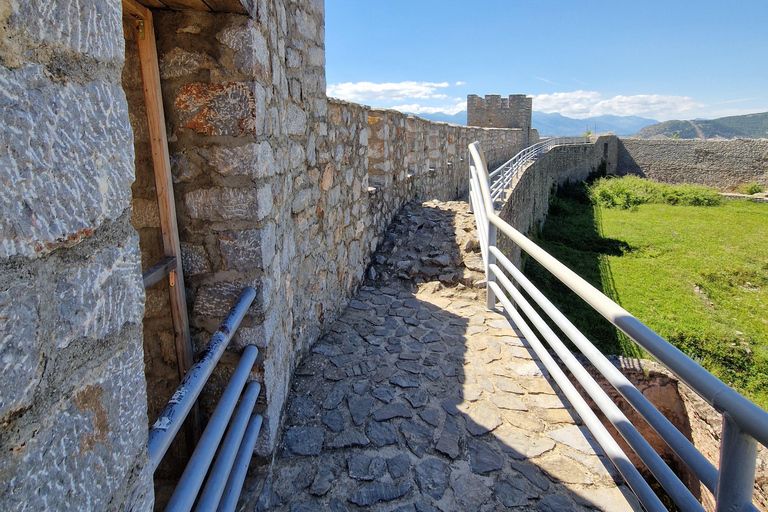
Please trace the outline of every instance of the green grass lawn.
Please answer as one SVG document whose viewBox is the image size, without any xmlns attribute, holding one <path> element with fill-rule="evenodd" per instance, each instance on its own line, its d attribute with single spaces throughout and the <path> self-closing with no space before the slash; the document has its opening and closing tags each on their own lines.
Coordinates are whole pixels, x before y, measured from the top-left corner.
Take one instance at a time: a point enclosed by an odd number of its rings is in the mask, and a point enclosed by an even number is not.
<svg viewBox="0 0 768 512">
<path fill-rule="evenodd" d="M 768 408 L 768 205 L 742 201 L 729 201 L 717 206 L 686 206 L 663 204 L 640 204 L 627 209 L 608 208 L 591 204 L 581 186 L 562 190 L 551 206 L 548 219 L 535 241 L 655 331 L 685 352 L 722 380 L 764 408 Z M 643 356 L 634 344 L 568 290 L 558 283 L 533 260 L 525 261 L 525 271 L 560 307 L 604 353 Z"/>
</svg>

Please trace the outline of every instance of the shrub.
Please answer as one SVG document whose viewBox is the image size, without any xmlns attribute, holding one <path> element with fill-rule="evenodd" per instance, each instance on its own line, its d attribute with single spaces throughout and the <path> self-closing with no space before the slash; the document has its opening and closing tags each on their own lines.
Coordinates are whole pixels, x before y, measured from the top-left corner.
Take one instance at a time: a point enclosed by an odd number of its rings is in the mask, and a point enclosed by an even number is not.
<svg viewBox="0 0 768 512">
<path fill-rule="evenodd" d="M 758 193 L 761 193 L 765 191 L 764 187 L 756 183 L 751 183 L 747 184 L 740 185 L 737 189 L 739 193 L 750 195 Z"/>
<path fill-rule="evenodd" d="M 630 175 L 619 178 L 601 178 L 589 187 L 589 194 L 593 203 L 608 208 L 628 209 L 641 204 L 650 203 L 665 203 L 673 205 L 706 206 L 713 206 L 721 204 L 722 199 L 719 193 L 713 188 L 687 184 L 673 185 L 664 184 L 655 182 L 635 176 Z"/>
</svg>

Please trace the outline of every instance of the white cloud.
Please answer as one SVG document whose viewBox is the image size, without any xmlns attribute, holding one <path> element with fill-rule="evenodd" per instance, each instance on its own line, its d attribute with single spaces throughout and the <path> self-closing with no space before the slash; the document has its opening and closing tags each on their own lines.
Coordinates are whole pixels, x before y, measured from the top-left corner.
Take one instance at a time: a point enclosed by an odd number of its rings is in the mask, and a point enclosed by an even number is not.
<svg viewBox="0 0 768 512">
<path fill-rule="evenodd" d="M 636 115 L 664 120 L 683 116 L 693 110 L 702 108 L 707 106 L 695 101 L 690 97 L 670 95 L 635 95 L 629 96 L 619 95 L 603 100 L 601 93 L 593 91 L 580 91 L 545 94 L 534 96 L 533 106 L 534 110 L 549 113 L 556 112 L 568 117 L 581 118 L 604 115 L 608 114 L 622 116 Z"/>
<path fill-rule="evenodd" d="M 453 115 L 467 109 L 467 101 L 459 101 L 458 103 L 452 106 L 431 107 L 423 106 L 417 103 L 411 104 L 398 105 L 390 108 L 398 111 L 419 114 L 433 114 L 438 112 Z"/>
<path fill-rule="evenodd" d="M 459 81 L 454 84 L 457 86 L 461 86 L 466 85 L 466 82 L 460 81 Z"/>
<path fill-rule="evenodd" d="M 327 87 L 327 95 L 354 102 L 383 101 L 401 101 L 409 98 L 424 99 L 445 99 L 446 95 L 435 93 L 438 89 L 449 87 L 449 83 L 445 82 L 441 83 L 406 81 L 397 83 L 379 83 L 365 82 L 332 84 Z"/>
</svg>

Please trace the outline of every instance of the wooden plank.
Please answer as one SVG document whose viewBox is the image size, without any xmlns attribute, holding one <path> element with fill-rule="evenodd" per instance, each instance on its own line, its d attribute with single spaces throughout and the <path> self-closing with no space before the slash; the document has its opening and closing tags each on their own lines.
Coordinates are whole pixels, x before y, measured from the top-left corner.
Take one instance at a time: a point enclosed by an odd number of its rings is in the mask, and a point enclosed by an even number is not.
<svg viewBox="0 0 768 512">
<path fill-rule="evenodd" d="M 186 305 L 186 300 L 181 259 L 171 171 L 160 82 L 155 35 L 151 12 L 145 8 L 146 15 L 142 18 L 144 38 L 137 34 L 138 46 L 147 112 L 153 163 L 160 218 L 164 255 L 176 258 L 176 265 L 169 275 L 171 310 L 175 334 L 175 343 L 179 376 L 180 380 L 192 365 L 193 356 Z M 124 3 L 135 3 L 134 0 L 123 0 Z"/>
<path fill-rule="evenodd" d="M 145 20 L 147 18 L 151 16 L 150 11 L 138 2 L 134 0 L 122 0 L 123 13 L 132 16 L 137 19 Z"/>
<path fill-rule="evenodd" d="M 217 12 L 223 12 L 241 14 L 248 14 L 247 10 L 243 6 L 240 0 L 204 0 L 206 4 L 210 7 L 212 11 Z"/>
<path fill-rule="evenodd" d="M 144 288 L 146 289 L 152 286 L 170 274 L 176 267 L 176 257 L 167 257 L 143 273 Z"/>
<path fill-rule="evenodd" d="M 162 1 L 158 0 L 138 0 L 142 5 L 150 9 L 167 9 L 167 7 Z"/>
<path fill-rule="evenodd" d="M 169 8 L 175 10 L 196 10 L 210 12 L 211 10 L 206 4 L 203 0 L 163 0 L 163 3 Z"/>
</svg>

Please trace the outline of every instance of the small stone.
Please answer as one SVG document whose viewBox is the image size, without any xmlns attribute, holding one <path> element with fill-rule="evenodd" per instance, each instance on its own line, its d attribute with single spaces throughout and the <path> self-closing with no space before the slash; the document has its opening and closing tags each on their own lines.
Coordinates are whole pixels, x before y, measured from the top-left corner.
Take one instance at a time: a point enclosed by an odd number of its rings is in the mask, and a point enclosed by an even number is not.
<svg viewBox="0 0 768 512">
<path fill-rule="evenodd" d="M 333 440 L 325 445 L 331 449 L 346 448 L 354 446 L 367 446 L 370 442 L 365 435 L 355 429 L 347 428 Z"/>
<path fill-rule="evenodd" d="M 349 307 L 353 309 L 364 311 L 372 309 L 372 308 L 373 307 L 366 303 L 359 300 L 354 299 L 350 301 Z"/>
<path fill-rule="evenodd" d="M 378 447 L 380 447 L 396 443 L 397 439 L 397 433 L 393 426 L 388 422 L 370 422 L 366 429 L 366 433 L 369 439 Z"/>
<path fill-rule="evenodd" d="M 526 463 L 518 463 L 510 460 L 510 465 L 512 469 L 520 473 L 528 480 L 541 490 L 544 491 L 548 490 L 550 486 L 550 482 L 535 465 Z"/>
<path fill-rule="evenodd" d="M 575 510 L 575 504 L 566 497 L 562 495 L 550 494 L 537 503 L 536 508 L 539 512 L 561 512 L 565 510 Z"/>
<path fill-rule="evenodd" d="M 387 459 L 387 465 L 390 475 L 392 479 L 396 479 L 401 477 L 406 474 L 410 466 L 410 457 L 406 454 L 400 454 L 392 458 Z"/>
<path fill-rule="evenodd" d="M 481 505 L 491 497 L 492 493 L 480 477 L 470 474 L 463 474 L 450 484 L 453 489 L 456 502 L 460 505 L 460 510 L 470 511 L 474 511 L 479 509 Z"/>
<path fill-rule="evenodd" d="M 289 512 L 320 512 L 322 510 L 318 504 L 313 502 L 292 502 L 289 508 Z"/>
<path fill-rule="evenodd" d="M 448 465 L 436 458 L 427 458 L 414 468 L 416 482 L 421 492 L 428 495 L 436 500 L 441 499 L 448 485 L 448 478 L 450 474 L 450 468 Z"/>
<path fill-rule="evenodd" d="M 401 402 L 391 404 L 387 405 L 375 411 L 373 415 L 374 420 L 379 421 L 389 420 L 396 417 L 411 418 L 413 413 L 405 406 Z"/>
<path fill-rule="evenodd" d="M 508 393 L 521 394 L 525 394 L 525 389 L 513 380 L 504 378 L 500 378 L 495 381 L 496 387 L 501 391 Z"/>
<path fill-rule="evenodd" d="M 442 376 L 442 374 L 438 369 L 434 368 L 428 368 L 424 369 L 424 375 L 428 378 L 433 381 L 435 381 Z"/>
<path fill-rule="evenodd" d="M 365 421 L 371 410 L 373 403 L 373 399 L 368 397 L 349 396 L 347 399 L 347 404 L 353 420 L 356 426 L 360 426 Z"/>
<path fill-rule="evenodd" d="M 342 415 L 338 410 L 333 410 L 324 412 L 322 416 L 322 422 L 330 429 L 334 432 L 339 432 L 344 429 L 345 423 Z"/>
<path fill-rule="evenodd" d="M 341 381 L 336 383 L 332 389 L 328 394 L 325 399 L 323 403 L 323 408 L 328 410 L 335 409 L 339 405 L 344 398 L 348 390 L 348 383 Z"/>
<path fill-rule="evenodd" d="M 487 443 L 473 439 L 469 441 L 468 446 L 470 461 L 470 467 L 472 472 L 478 474 L 482 474 L 501 469 L 503 465 L 503 457 L 490 447 Z"/>
<path fill-rule="evenodd" d="M 524 411 L 527 411 L 528 409 L 524 403 L 518 398 L 512 395 L 508 394 L 500 395 L 495 394 L 491 396 L 491 402 L 501 409 Z"/>
<path fill-rule="evenodd" d="M 524 493 L 519 489 L 515 487 L 505 480 L 499 480 L 493 484 L 493 489 L 501 502 L 506 507 L 514 507 L 526 505 L 530 496 Z"/>
<path fill-rule="evenodd" d="M 387 386 L 382 386 L 373 390 L 371 394 L 376 398 L 381 401 L 388 404 L 392 401 L 395 395 L 394 388 Z"/>
<path fill-rule="evenodd" d="M 550 439 L 540 438 L 532 434 L 509 434 L 505 436 L 499 436 L 502 450 L 509 456 L 519 460 L 534 458 L 553 449 L 556 444 Z"/>
<path fill-rule="evenodd" d="M 342 501 L 336 498 L 332 498 L 329 502 L 329 508 L 330 512 L 348 512 L 347 508 Z"/>
<path fill-rule="evenodd" d="M 432 343 L 436 342 L 441 341 L 441 339 L 440 335 L 433 331 L 429 331 L 428 333 L 423 336 L 422 341 L 425 343 Z"/>
<path fill-rule="evenodd" d="M 370 383 L 366 380 L 362 380 L 353 384 L 353 389 L 356 394 L 361 395 L 365 394 L 369 388 L 370 387 Z"/>
<path fill-rule="evenodd" d="M 407 374 L 399 374 L 392 377 L 389 381 L 390 383 L 402 388 L 416 388 L 419 386 L 418 377 L 417 375 Z"/>
<path fill-rule="evenodd" d="M 594 454 L 595 451 L 593 447 L 594 441 L 590 442 L 593 438 L 585 427 L 571 426 L 546 433 L 551 439 L 564 444 L 576 450 L 586 454 Z"/>
<path fill-rule="evenodd" d="M 317 427 L 291 427 L 286 434 L 286 445 L 291 452 L 297 455 L 319 455 L 323 446 L 324 438 L 324 429 Z"/>
<path fill-rule="evenodd" d="M 272 489 L 271 481 L 267 480 L 257 501 L 256 506 L 256 511 L 261 512 L 282 505 L 282 502 L 277 494 Z"/>
<path fill-rule="evenodd" d="M 371 378 L 375 382 L 381 382 L 390 378 L 394 374 L 396 370 L 388 366 L 381 366 Z M 387 349 L 389 352 L 389 347 Z"/>
<path fill-rule="evenodd" d="M 415 504 L 416 512 L 439 512 L 439 510 L 431 505 L 423 503 L 417 503 Z"/>
<path fill-rule="evenodd" d="M 294 423 L 300 422 L 311 419 L 316 417 L 319 412 L 319 409 L 315 403 L 310 399 L 304 396 L 295 396 L 291 401 L 288 411 L 289 422 Z"/>
<path fill-rule="evenodd" d="M 416 391 L 406 393 L 403 395 L 414 408 L 418 408 L 422 407 L 428 403 L 428 397 L 425 391 L 421 390 Z"/>
<path fill-rule="evenodd" d="M 293 497 L 304 489 L 310 486 L 314 476 L 313 472 L 299 465 L 291 465 L 279 469 L 277 477 L 273 485 L 274 492 L 280 497 L 283 502 L 289 502 Z"/>
<path fill-rule="evenodd" d="M 494 409 L 486 405 L 482 405 L 474 410 L 466 419 L 467 429 L 472 435 L 477 436 L 482 435 L 495 429 L 502 423 L 499 413 Z"/>
<path fill-rule="evenodd" d="M 379 457 L 371 457 L 363 455 L 352 455 L 347 458 L 349 477 L 358 480 L 375 480 L 383 476 L 386 470 L 386 464 L 383 458 Z"/>
<path fill-rule="evenodd" d="M 422 369 L 421 365 L 417 361 L 421 358 L 420 354 L 403 352 L 399 356 L 400 359 L 412 359 L 404 361 L 399 361 L 395 364 L 398 368 L 412 374 L 418 375 Z"/>
<path fill-rule="evenodd" d="M 463 402 L 461 399 L 449 399 L 440 403 L 443 408 L 449 415 L 454 416 L 460 412 L 457 406 Z"/>
<path fill-rule="evenodd" d="M 390 501 L 402 497 L 411 490 L 412 486 L 411 482 L 402 482 L 396 485 L 392 483 L 376 482 L 371 482 L 364 486 L 349 498 L 349 501 L 359 506 L 370 506 L 381 501 Z"/>
<path fill-rule="evenodd" d="M 446 420 L 441 434 L 435 449 L 440 452 L 454 459 L 460 454 L 459 444 L 460 438 L 459 426 L 455 418 L 451 416 L 446 416 Z"/>
<path fill-rule="evenodd" d="M 415 455 L 419 457 L 423 456 L 432 439 L 431 432 L 428 428 L 420 424 L 410 421 L 403 421 L 400 425 L 400 430 L 404 437 L 408 446 Z"/>
<path fill-rule="evenodd" d="M 313 480 L 309 491 L 311 495 L 321 496 L 327 493 L 335 479 L 334 473 L 329 460 L 323 460 L 319 467 L 314 479 Z"/>
<path fill-rule="evenodd" d="M 427 423 L 435 427 L 438 425 L 439 417 L 439 412 L 435 409 L 427 409 L 419 413 L 420 417 Z"/>
</svg>

